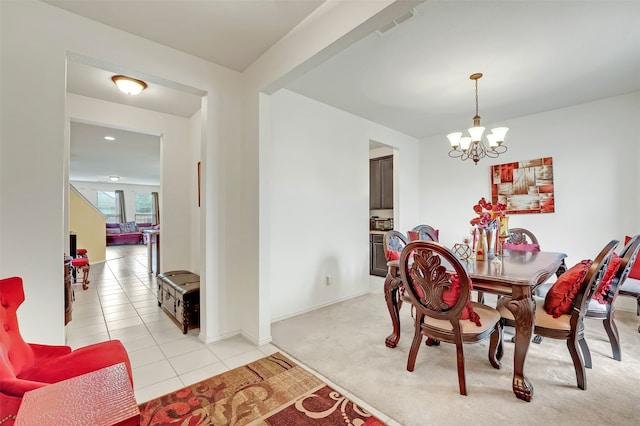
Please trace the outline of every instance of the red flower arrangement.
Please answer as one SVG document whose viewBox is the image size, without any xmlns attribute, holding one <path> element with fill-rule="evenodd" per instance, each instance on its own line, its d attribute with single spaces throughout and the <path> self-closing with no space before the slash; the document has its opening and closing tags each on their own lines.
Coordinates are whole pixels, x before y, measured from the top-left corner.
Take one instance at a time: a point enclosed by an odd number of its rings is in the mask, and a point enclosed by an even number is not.
<svg viewBox="0 0 640 426">
<path fill-rule="evenodd" d="M 506 209 L 506 204 L 498 203 L 494 205 L 483 197 L 479 200 L 477 204 L 473 206 L 473 210 L 478 216 L 471 219 L 470 224 L 485 229 L 496 226 L 497 224 L 496 218 L 504 216 Z"/>
</svg>

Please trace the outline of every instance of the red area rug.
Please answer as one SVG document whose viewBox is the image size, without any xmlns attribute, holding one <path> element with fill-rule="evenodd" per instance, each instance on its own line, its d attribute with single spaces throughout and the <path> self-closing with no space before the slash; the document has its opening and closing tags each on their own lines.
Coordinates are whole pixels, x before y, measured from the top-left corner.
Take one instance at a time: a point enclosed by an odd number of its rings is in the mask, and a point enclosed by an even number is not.
<svg viewBox="0 0 640 426">
<path fill-rule="evenodd" d="M 270 356 L 210 378 L 140 405 L 142 426 L 175 424 L 182 425 L 261 425 L 286 426 L 325 425 L 358 426 L 380 426 L 384 423 L 281 354 L 277 353 Z"/>
</svg>

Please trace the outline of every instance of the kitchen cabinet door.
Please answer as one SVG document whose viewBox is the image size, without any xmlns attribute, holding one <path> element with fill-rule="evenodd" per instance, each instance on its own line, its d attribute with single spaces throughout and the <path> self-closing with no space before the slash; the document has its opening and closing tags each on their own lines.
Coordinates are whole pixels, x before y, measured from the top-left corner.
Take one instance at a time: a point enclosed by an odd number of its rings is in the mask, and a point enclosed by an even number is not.
<svg viewBox="0 0 640 426">
<path fill-rule="evenodd" d="M 374 275 L 378 276 L 385 277 L 387 273 L 387 260 L 386 260 L 382 234 L 370 234 L 370 275 Z"/>
<path fill-rule="evenodd" d="M 381 209 L 393 209 L 393 156 L 383 158 L 381 161 Z"/>
<path fill-rule="evenodd" d="M 382 203 L 381 198 L 381 170 L 380 161 L 377 159 L 371 159 L 370 162 L 370 210 L 382 209 L 381 208 Z"/>
<path fill-rule="evenodd" d="M 393 209 L 393 156 L 387 156 L 370 160 L 370 210 L 383 209 Z"/>
</svg>

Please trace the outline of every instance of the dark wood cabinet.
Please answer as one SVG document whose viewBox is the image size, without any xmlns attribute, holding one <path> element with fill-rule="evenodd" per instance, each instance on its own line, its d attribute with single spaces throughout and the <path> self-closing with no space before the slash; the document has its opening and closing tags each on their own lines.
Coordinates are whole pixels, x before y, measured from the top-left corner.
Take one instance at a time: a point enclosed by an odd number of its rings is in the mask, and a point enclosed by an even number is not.
<svg viewBox="0 0 640 426">
<path fill-rule="evenodd" d="M 387 261 L 385 256 L 385 252 L 383 242 L 384 234 L 370 234 L 370 275 L 374 275 L 378 276 L 385 277 L 387 273 Z"/>
<path fill-rule="evenodd" d="M 370 210 L 381 209 L 393 209 L 393 155 L 370 159 Z"/>
</svg>

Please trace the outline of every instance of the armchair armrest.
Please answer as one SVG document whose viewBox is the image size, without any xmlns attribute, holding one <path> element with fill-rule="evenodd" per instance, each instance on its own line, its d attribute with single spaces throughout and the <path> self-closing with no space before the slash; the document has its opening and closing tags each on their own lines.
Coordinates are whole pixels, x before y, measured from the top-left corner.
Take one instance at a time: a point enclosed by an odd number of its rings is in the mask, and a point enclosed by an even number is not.
<svg viewBox="0 0 640 426">
<path fill-rule="evenodd" d="M 35 360 L 46 358 L 53 357 L 59 357 L 71 353 L 71 347 L 68 346 L 48 345 L 29 343 L 34 355 Z"/>
<path fill-rule="evenodd" d="M 50 384 L 36 381 L 14 378 L 5 378 L 0 380 L 0 390 L 3 394 L 19 397 L 23 397 L 24 393 L 32 390 L 40 388 Z"/>
</svg>

